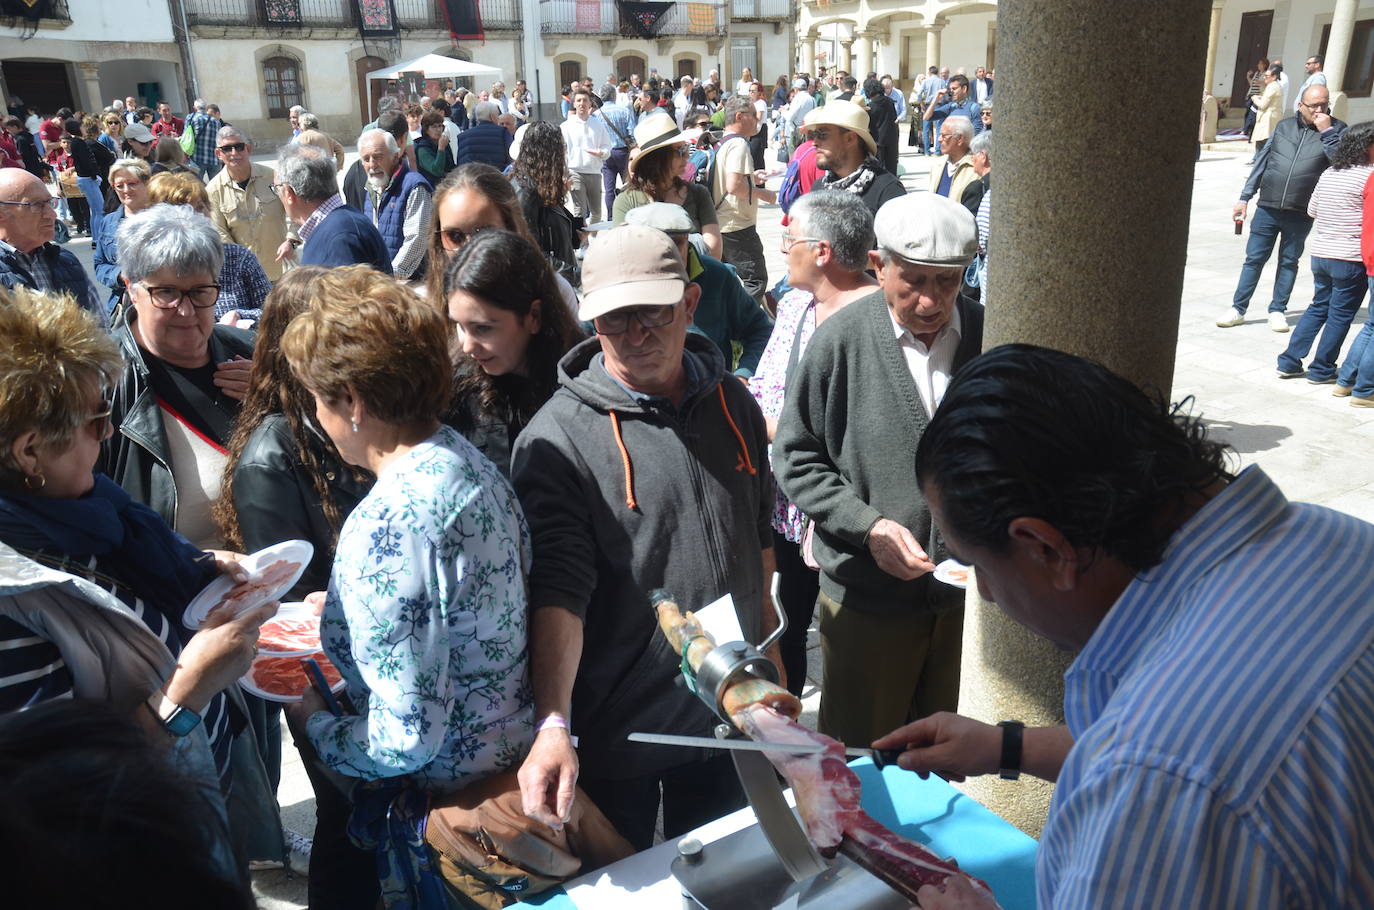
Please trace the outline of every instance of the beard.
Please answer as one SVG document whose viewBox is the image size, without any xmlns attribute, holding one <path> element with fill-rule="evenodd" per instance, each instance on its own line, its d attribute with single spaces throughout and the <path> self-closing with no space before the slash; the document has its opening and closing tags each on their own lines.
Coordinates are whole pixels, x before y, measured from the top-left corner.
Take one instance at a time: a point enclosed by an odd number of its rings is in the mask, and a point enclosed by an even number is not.
<svg viewBox="0 0 1374 910">
<path fill-rule="evenodd" d="M 389 182 L 388 178 L 384 175 L 373 175 L 369 174 L 368 179 L 368 185 L 378 193 L 384 192 Z"/>
</svg>

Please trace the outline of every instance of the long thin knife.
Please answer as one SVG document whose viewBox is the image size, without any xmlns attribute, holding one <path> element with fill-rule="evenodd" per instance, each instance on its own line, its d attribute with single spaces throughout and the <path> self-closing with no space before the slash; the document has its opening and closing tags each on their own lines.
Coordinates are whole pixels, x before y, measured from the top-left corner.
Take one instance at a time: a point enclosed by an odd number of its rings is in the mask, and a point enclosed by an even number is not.
<svg viewBox="0 0 1374 910">
<path fill-rule="evenodd" d="M 779 753 L 786 754 L 813 754 L 826 751 L 829 747 L 821 745 L 790 745 L 762 743 L 747 739 L 722 739 L 654 733 L 634 732 L 628 735 L 627 740 L 634 742 L 712 749 Z M 893 749 L 883 750 L 847 746 L 844 751 L 847 756 L 870 758 L 876 767 L 880 769 L 890 764 L 895 766 L 902 750 Z"/>
</svg>

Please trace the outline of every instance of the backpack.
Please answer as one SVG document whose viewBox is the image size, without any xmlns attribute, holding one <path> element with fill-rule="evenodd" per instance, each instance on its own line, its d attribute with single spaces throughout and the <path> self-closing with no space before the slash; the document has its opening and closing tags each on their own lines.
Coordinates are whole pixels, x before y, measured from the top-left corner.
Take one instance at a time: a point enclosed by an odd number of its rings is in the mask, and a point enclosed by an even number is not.
<svg viewBox="0 0 1374 910">
<path fill-rule="evenodd" d="M 777 201 L 784 214 L 788 213 L 791 206 L 802 193 L 800 173 L 802 164 L 816 153 L 814 145 L 801 154 L 796 156 L 789 162 L 777 196 Z"/>
</svg>

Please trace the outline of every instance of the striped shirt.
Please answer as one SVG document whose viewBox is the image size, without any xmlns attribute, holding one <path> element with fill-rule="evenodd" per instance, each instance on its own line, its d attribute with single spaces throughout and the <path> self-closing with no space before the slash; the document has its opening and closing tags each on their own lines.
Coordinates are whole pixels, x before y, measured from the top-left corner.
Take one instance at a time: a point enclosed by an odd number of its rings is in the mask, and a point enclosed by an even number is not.
<svg viewBox="0 0 1374 910">
<path fill-rule="evenodd" d="M 36 635 L 25 626 L 8 617 L 0 616 L 0 714 L 22 710 L 54 700 L 72 698 L 74 684 L 71 674 L 56 645 Z"/>
<path fill-rule="evenodd" d="M 1374 165 L 1365 164 L 1343 169 L 1329 168 L 1321 174 L 1307 206 L 1307 212 L 1315 221 L 1308 240 L 1308 251 L 1314 257 L 1361 262 L 1361 239 L 1363 223 L 1363 194 L 1366 183 L 1374 169 Z"/>
<path fill-rule="evenodd" d="M 1037 859 L 1038 904 L 1041 908 L 1270 907 L 1366 908 L 1374 905 L 1374 596 L 1374 525 L 1317 506 L 1289 503 L 1258 466 L 1250 467 L 1186 523 L 1170 543 L 1163 562 L 1132 581 L 1066 674 L 1065 715 L 1075 743 L 1062 769 Z"/>
</svg>

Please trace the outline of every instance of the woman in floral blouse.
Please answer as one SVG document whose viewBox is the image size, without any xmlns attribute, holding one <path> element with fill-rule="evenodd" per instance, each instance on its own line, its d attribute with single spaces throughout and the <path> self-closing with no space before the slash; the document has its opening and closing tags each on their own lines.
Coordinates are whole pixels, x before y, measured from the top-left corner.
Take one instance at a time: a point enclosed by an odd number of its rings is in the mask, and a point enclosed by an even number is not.
<svg viewBox="0 0 1374 910">
<path fill-rule="evenodd" d="M 292 320 L 280 344 L 292 370 L 314 396 L 318 421 L 345 460 L 375 473 L 377 482 L 341 527 L 322 622 L 323 649 L 345 679 L 357 715 L 332 716 L 314 691 L 287 711 L 297 730 L 303 726 L 323 765 L 354 780 L 352 831 L 371 832 L 392 874 L 383 876 L 382 891 L 390 907 L 407 899 L 402 881 L 415 884 L 404 865 L 413 859 L 424 802 L 409 799 L 415 793 L 450 792 L 520 762 L 531 741 L 531 694 L 527 669 L 527 575 L 531 553 L 528 530 L 516 497 L 500 472 L 455 431 L 439 423 L 451 389 L 447 326 L 441 313 L 387 276 L 361 266 L 332 270 L 312 284 L 309 310 Z M 394 839 L 397 818 L 412 821 L 410 841 Z"/>
</svg>

